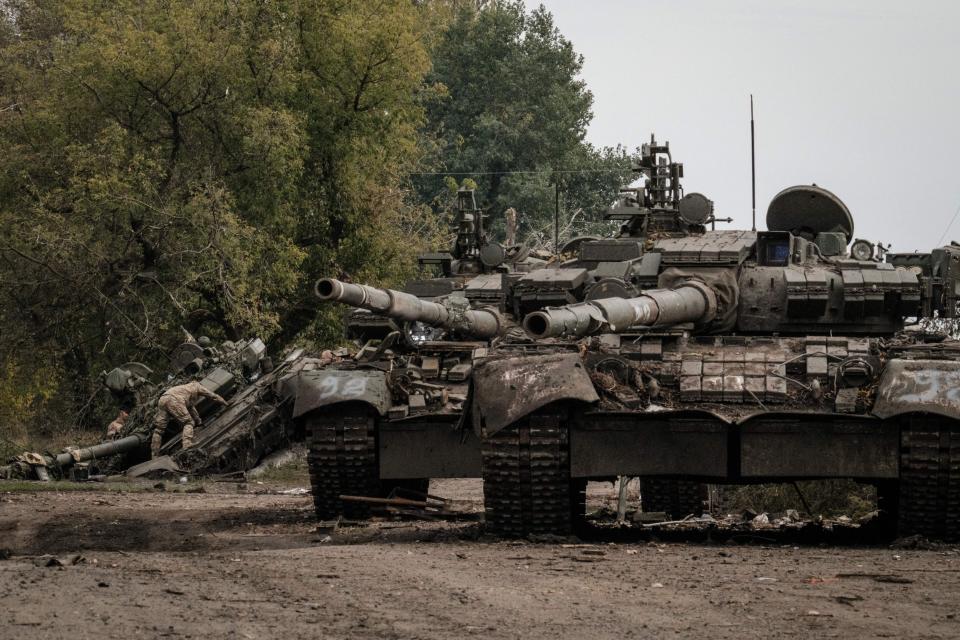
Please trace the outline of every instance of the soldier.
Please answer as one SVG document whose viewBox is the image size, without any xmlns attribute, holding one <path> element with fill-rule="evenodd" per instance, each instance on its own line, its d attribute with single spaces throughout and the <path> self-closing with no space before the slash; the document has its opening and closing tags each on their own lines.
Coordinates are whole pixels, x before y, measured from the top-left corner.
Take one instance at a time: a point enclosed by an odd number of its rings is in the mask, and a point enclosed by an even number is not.
<svg viewBox="0 0 960 640">
<path fill-rule="evenodd" d="M 151 441 L 151 451 L 152 457 L 157 457 L 162 443 L 163 434 L 171 417 L 182 425 L 182 448 L 186 449 L 192 446 L 194 428 L 202 423 L 195 407 L 202 397 L 208 397 L 224 406 L 227 402 L 219 395 L 207 389 L 198 382 L 194 381 L 168 389 L 160 398 L 158 402 L 158 408 L 153 425 L 154 429 Z"/>
</svg>

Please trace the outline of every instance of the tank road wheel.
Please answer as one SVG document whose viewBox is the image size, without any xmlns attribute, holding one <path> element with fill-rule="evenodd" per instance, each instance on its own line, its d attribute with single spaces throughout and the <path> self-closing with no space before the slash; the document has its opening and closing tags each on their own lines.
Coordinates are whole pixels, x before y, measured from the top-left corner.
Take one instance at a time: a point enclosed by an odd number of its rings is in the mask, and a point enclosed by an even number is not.
<svg viewBox="0 0 960 640">
<path fill-rule="evenodd" d="M 319 519 L 329 519 L 342 515 L 353 520 L 369 517 L 369 507 L 362 504 L 341 501 L 340 495 L 380 496 L 380 487 L 376 451 L 375 414 L 365 406 L 356 406 L 338 407 L 317 411 L 309 415 L 305 422 L 306 437 L 309 449 L 308 464 L 315 509 Z"/>
<path fill-rule="evenodd" d="M 640 486 L 642 512 L 665 512 L 669 518 L 680 519 L 690 515 L 700 516 L 705 511 L 705 503 L 708 498 L 708 486 L 698 482 L 665 478 L 642 477 Z"/>
<path fill-rule="evenodd" d="M 566 424 L 566 411 L 557 410 L 535 413 L 487 438 L 482 445 L 485 516 L 487 530 L 497 535 L 508 536 L 524 536 L 530 534 L 545 534 L 568 535 L 583 518 L 586 481 L 570 479 L 568 428 Z"/>
<path fill-rule="evenodd" d="M 960 539 L 960 423 L 954 420 L 931 415 L 927 416 L 912 416 L 903 425 L 901 432 L 900 488 L 899 499 L 899 521 L 898 534 L 903 535 L 917 534 L 936 539 L 954 541 Z"/>
</svg>

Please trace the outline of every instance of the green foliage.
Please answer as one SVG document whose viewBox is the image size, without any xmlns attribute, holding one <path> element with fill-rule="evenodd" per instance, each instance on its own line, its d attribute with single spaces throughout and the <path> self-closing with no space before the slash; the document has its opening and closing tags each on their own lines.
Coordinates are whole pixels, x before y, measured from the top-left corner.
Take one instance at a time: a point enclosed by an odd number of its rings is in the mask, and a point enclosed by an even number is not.
<svg viewBox="0 0 960 640">
<path fill-rule="evenodd" d="M 587 231 L 608 231 L 611 227 L 595 224 L 630 174 L 631 155 L 623 149 L 596 149 L 583 141 L 591 116 L 592 96 L 578 76 L 583 60 L 556 28 L 551 15 L 542 6 L 527 14 L 522 1 L 497 2 L 481 10 L 468 3 L 455 7 L 449 28 L 435 48 L 430 82 L 441 89 L 441 98 L 428 104 L 431 143 L 427 148 L 424 172 L 440 174 L 415 180 L 421 197 L 439 207 L 445 206 L 443 175 L 469 175 L 477 181 L 479 202 L 493 213 L 495 228 L 503 211 L 512 206 L 519 212 L 520 233 L 541 242 L 552 233 L 557 182 L 561 192 L 562 224 L 568 237 Z"/>
<path fill-rule="evenodd" d="M 560 184 L 564 236 L 611 230 L 597 218 L 629 173 L 632 157 L 625 149 L 595 149 L 583 141 L 593 99 L 578 76 L 582 61 L 542 7 L 527 13 L 522 2 L 412 2 L 405 0 L 232 0 L 223 3 L 173 0 L 7 0 L 0 2 L 0 330 L 0 432 L 29 437 L 27 424 L 50 437 L 77 423 L 98 429 L 116 412 L 98 380 L 100 372 L 134 359 L 163 371 L 167 354 L 186 330 L 220 339 L 261 335 L 273 347 L 299 342 L 324 346 L 341 340 L 340 310 L 315 304 L 311 284 L 325 274 L 384 285 L 398 285 L 414 273 L 417 253 L 442 246 L 446 230 L 437 211 L 450 204 L 459 185 L 475 186 L 498 227 L 502 211 L 513 205 L 520 213 L 520 233 L 544 245 L 552 236 L 555 184 Z M 439 171 L 436 177 L 409 178 L 414 171 Z"/>
<path fill-rule="evenodd" d="M 19 354 L 6 353 L 0 371 L 0 461 L 4 461 L 14 455 L 22 453 L 29 431 L 29 427 L 37 415 L 38 408 L 51 398 L 57 389 L 58 377 L 57 373 L 40 367 L 22 366 L 16 360 Z"/>
<path fill-rule="evenodd" d="M 8 373 L 16 398 L 0 397 L 0 415 L 52 396 L 86 415 L 97 408 L 97 372 L 133 358 L 159 367 L 184 326 L 195 332 L 233 338 L 256 334 L 280 344 L 298 335 L 335 336 L 336 316 L 317 313 L 310 292 L 314 279 L 329 274 L 394 284 L 411 271 L 415 253 L 435 236 L 430 212 L 408 203 L 401 179 L 418 156 L 418 130 L 424 120 L 423 78 L 429 67 L 427 12 L 404 0 L 315 2 L 251 0 L 217 3 L 158 0 L 17 0 L 0 36 L 0 227 L 0 323 L 16 329 L 0 334 L 0 349 L 23 354 Z M 46 379 L 41 394 L 32 385 L 38 377 Z"/>
</svg>

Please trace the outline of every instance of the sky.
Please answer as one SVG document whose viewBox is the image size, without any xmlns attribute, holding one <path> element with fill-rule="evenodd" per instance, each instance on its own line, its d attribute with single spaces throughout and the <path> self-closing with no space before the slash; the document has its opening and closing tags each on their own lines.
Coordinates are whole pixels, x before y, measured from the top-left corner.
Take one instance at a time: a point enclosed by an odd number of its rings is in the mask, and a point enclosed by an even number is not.
<svg viewBox="0 0 960 640">
<path fill-rule="evenodd" d="M 656 132 L 658 140 L 668 140 L 675 161 L 684 162 L 684 190 L 703 193 L 713 200 L 718 217 L 732 216 L 735 223 L 718 228 L 749 228 L 751 217 L 749 95 L 755 95 L 758 227 L 763 230 L 770 198 L 787 186 L 815 183 L 833 192 L 847 204 L 855 221 L 855 237 L 891 244 L 894 251 L 926 251 L 960 237 L 960 215 L 942 243 L 938 244 L 960 205 L 960 1 L 817 0 L 543 0 L 560 31 L 584 58 L 582 77 L 594 96 L 593 119 L 586 138 L 593 144 L 638 146 Z"/>
</svg>

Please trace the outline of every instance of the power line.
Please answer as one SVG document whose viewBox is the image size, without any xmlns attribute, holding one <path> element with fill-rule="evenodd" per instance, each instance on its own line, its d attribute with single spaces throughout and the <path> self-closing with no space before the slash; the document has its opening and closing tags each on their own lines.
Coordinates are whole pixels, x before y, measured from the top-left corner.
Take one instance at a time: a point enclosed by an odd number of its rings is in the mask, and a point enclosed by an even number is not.
<svg viewBox="0 0 960 640">
<path fill-rule="evenodd" d="M 570 169 L 568 170 L 526 170 L 504 171 L 484 171 L 462 172 L 409 172 L 408 175 L 415 176 L 462 176 L 485 175 L 547 174 L 599 173 L 623 173 L 628 170 L 622 169 Z"/>
<path fill-rule="evenodd" d="M 945 229 L 943 233 L 937 243 L 938 247 L 943 242 L 947 235 L 950 229 L 960 214 L 960 207 L 959 205 L 950 222 Z"/>
</svg>

